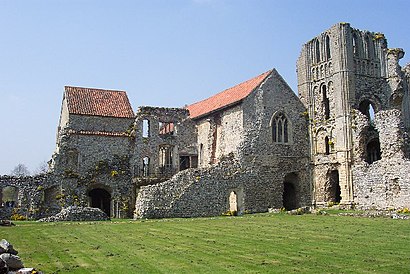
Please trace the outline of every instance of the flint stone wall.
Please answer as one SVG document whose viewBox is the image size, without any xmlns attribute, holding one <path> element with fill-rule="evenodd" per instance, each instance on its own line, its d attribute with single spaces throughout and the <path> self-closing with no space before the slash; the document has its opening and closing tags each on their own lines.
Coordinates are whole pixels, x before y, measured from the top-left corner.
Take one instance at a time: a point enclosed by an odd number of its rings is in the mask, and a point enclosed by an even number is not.
<svg viewBox="0 0 410 274">
<path fill-rule="evenodd" d="M 405 157 L 404 150 L 404 135 L 400 111 L 395 109 L 377 112 L 375 116 L 375 125 L 379 132 L 381 152 L 381 159 L 371 164 L 364 162 L 365 155 L 361 152 L 365 144 L 360 143 L 362 139 L 360 135 L 361 131 L 367 127 L 367 121 L 362 114 L 356 112 L 355 123 L 356 127 L 353 137 L 355 150 L 360 157 L 356 157 L 353 167 L 354 200 L 358 208 L 369 209 L 387 209 L 410 208 L 410 178 L 409 174 L 410 166 L 410 161 Z"/>
<path fill-rule="evenodd" d="M 54 181 L 47 175 L 30 176 L 20 177 L 10 176 L 4 175 L 6 176 L 0 176 L 0 199 L 1 203 L 0 212 L 0 219 L 9 219 L 14 214 L 18 214 L 28 218 L 36 218 L 48 213 L 40 209 L 45 206 L 44 201 L 44 190 L 54 185 Z M 5 187 L 14 187 L 17 193 L 17 198 L 13 206 L 7 206 L 5 201 L 2 196 L 2 192 Z M 52 209 L 50 209 L 50 214 L 52 213 Z"/>
</svg>

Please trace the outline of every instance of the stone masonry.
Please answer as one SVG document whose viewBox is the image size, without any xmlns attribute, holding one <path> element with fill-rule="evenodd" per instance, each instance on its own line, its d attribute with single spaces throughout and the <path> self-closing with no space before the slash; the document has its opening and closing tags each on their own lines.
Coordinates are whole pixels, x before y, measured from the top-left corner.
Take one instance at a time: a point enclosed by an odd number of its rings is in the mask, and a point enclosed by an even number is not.
<svg viewBox="0 0 410 274">
<path fill-rule="evenodd" d="M 384 34 L 352 28 L 349 23 L 338 23 L 303 45 L 297 64 L 298 97 L 290 88 L 275 69 L 266 72 L 199 102 L 180 108 L 140 106 L 135 114 L 124 91 L 108 90 L 67 86 L 64 91 L 55 149 L 48 173 L 37 177 L 0 177 L 1 218 L 41 218 L 53 215 L 70 206 L 99 208 L 111 218 L 150 218 L 212 216 L 227 213 L 266 212 L 270 208 L 283 208 L 290 210 L 307 206 L 321 207 L 334 204 L 367 209 L 389 209 L 410 208 L 410 94 L 410 64 L 402 68 L 398 63 L 405 53 L 401 48 L 389 49 Z"/>
</svg>

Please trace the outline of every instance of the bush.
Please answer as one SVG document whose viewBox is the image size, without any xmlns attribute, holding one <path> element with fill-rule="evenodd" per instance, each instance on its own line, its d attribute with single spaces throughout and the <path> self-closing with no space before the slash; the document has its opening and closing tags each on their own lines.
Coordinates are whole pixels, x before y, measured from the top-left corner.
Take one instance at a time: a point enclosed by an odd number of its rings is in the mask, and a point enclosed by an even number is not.
<svg viewBox="0 0 410 274">
<path fill-rule="evenodd" d="M 238 215 L 237 211 L 233 210 L 233 211 L 230 210 L 222 214 L 224 216 L 237 216 Z"/>
<path fill-rule="evenodd" d="M 14 213 L 11 217 L 10 219 L 14 221 L 23 221 L 28 219 L 24 216 L 20 214 L 16 213 Z"/>
</svg>

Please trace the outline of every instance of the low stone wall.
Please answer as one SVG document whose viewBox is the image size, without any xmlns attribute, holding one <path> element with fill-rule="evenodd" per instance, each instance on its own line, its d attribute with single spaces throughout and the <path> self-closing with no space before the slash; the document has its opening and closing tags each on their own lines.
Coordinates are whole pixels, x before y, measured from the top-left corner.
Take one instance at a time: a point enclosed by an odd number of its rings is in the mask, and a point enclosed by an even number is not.
<svg viewBox="0 0 410 274">
<path fill-rule="evenodd" d="M 245 182 L 245 174 L 241 169 L 238 163 L 234 162 L 222 162 L 215 166 L 207 168 L 190 169 L 180 172 L 167 181 L 156 185 L 146 186 L 141 187 L 137 197 L 136 203 L 135 218 L 158 218 L 181 217 L 189 217 L 212 216 L 220 215 L 229 210 L 229 196 L 232 191 L 236 192 L 238 196 L 238 200 L 242 200 L 238 202 L 238 211 L 243 211 L 245 207 L 241 193 Z"/>
</svg>

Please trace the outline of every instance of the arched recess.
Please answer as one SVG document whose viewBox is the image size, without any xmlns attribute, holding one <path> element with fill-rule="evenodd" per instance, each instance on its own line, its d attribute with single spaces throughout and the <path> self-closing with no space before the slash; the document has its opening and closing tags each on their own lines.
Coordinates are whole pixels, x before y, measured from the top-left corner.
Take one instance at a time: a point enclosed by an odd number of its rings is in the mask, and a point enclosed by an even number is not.
<svg viewBox="0 0 410 274">
<path fill-rule="evenodd" d="M 281 111 L 276 111 L 272 116 L 270 123 L 271 135 L 271 139 L 273 143 L 282 144 L 291 144 L 292 142 L 292 124 L 285 113 Z"/>
<path fill-rule="evenodd" d="M 110 191 L 107 190 L 107 188 L 97 187 L 91 189 L 88 193 L 89 199 L 89 205 L 92 207 L 99 208 L 103 211 L 109 216 L 111 216 L 111 195 Z"/>
<path fill-rule="evenodd" d="M 297 192 L 297 188 L 299 184 L 299 178 L 297 173 L 293 172 L 288 174 L 284 177 L 283 186 L 283 192 L 282 196 L 283 206 L 286 210 L 291 210 L 295 209 L 299 207 L 299 202 Z"/>
</svg>

